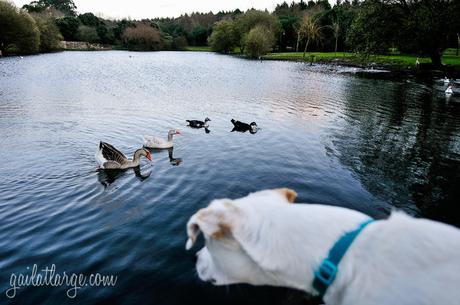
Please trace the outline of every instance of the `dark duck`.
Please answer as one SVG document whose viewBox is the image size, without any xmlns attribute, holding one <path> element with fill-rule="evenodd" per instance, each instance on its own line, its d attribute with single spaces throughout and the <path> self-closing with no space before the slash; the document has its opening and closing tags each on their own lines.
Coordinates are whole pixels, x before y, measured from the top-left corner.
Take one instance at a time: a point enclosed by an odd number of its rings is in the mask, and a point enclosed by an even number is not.
<svg viewBox="0 0 460 305">
<path fill-rule="evenodd" d="M 234 126 L 232 130 L 232 132 L 236 131 L 240 132 L 244 132 L 248 131 L 252 134 L 254 134 L 258 131 L 258 127 L 256 123 L 254 122 L 252 122 L 249 124 L 232 119 L 231 122 L 232 122 Z"/>
<path fill-rule="evenodd" d="M 193 128 L 207 128 L 209 127 L 208 122 L 211 121 L 207 116 L 204 121 L 196 120 L 186 120 L 187 123 L 188 121 L 189 126 Z"/>
</svg>

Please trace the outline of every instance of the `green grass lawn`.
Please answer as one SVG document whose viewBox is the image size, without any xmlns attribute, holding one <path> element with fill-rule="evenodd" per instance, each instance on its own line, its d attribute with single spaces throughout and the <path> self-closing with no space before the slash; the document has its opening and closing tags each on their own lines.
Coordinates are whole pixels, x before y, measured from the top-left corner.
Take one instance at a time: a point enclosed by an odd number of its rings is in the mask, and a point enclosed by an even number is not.
<svg viewBox="0 0 460 305">
<path fill-rule="evenodd" d="M 383 64 L 407 66 L 415 66 L 417 56 L 413 55 L 396 54 L 392 55 L 372 55 L 365 61 L 360 57 L 353 53 L 341 52 L 333 53 L 335 52 L 307 52 L 305 58 L 303 56 L 303 52 L 292 52 L 288 53 L 269 53 L 262 58 L 266 59 L 295 60 L 300 60 L 311 61 L 312 56 L 314 56 L 314 61 L 318 61 L 329 62 L 335 59 L 342 61 L 349 61 L 350 63 L 367 62 L 374 62 L 378 64 Z M 458 66 L 460 66 L 460 56 L 456 56 L 456 49 L 447 49 L 442 58 L 443 64 Z M 419 59 L 420 63 L 429 63 L 432 61 L 427 57 L 420 57 Z"/>
<path fill-rule="evenodd" d="M 305 58 L 303 58 L 303 52 L 288 52 L 284 53 L 280 52 L 281 53 L 270 53 L 262 57 L 266 59 L 293 60 L 306 61 L 311 61 L 314 55 L 314 62 L 331 62 L 335 59 L 353 64 L 373 63 L 400 66 L 415 66 L 417 56 L 413 55 L 408 55 L 395 53 L 390 55 L 372 55 L 366 60 L 354 53 L 344 52 L 307 52 Z M 456 56 L 456 49 L 447 49 L 444 53 L 442 60 L 443 64 L 456 66 L 460 67 L 460 56 Z M 211 48 L 208 46 L 190 46 L 185 49 L 188 51 L 212 52 Z M 419 59 L 420 63 L 432 63 L 429 57 L 420 57 Z M 239 49 L 235 47 L 234 54 L 239 54 Z"/>
<path fill-rule="evenodd" d="M 206 52 L 210 52 L 212 51 L 210 47 L 208 46 L 188 46 L 187 48 L 186 46 L 186 51 L 193 51 Z"/>
</svg>

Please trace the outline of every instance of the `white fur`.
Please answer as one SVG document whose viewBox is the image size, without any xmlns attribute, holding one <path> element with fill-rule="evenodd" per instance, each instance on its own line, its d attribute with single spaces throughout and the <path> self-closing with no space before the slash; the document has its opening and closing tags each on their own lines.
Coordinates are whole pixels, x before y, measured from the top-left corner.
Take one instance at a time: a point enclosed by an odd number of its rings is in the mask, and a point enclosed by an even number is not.
<svg viewBox="0 0 460 305">
<path fill-rule="evenodd" d="M 354 229 L 369 217 L 359 212 L 339 207 L 309 204 L 291 204 L 278 192 L 266 190 L 233 201 L 228 199 L 216 200 L 192 216 L 187 226 L 188 235 L 187 248 L 192 247 L 200 230 L 205 234 L 206 246 L 198 252 L 197 269 L 200 279 L 219 285 L 242 283 L 281 286 L 299 289 L 312 294 L 317 294 L 312 287 L 314 272 L 335 242 L 346 232 Z M 460 230 L 448 225 L 423 219 L 416 219 L 399 212 L 393 212 L 389 219 L 376 221 L 365 228 L 355 240 L 341 262 L 337 276 L 324 297 L 324 303 L 349 305 L 396 304 L 418 305 L 425 304 L 460 304 Z"/>
</svg>

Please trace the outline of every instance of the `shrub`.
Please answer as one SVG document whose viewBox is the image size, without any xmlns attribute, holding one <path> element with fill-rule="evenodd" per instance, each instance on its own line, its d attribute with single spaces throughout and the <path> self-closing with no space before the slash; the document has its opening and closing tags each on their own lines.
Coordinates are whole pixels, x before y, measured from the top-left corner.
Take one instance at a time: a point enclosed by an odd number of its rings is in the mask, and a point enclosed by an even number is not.
<svg viewBox="0 0 460 305">
<path fill-rule="evenodd" d="M 265 26 L 261 25 L 257 25 L 252 29 L 249 32 L 245 40 L 245 51 L 248 56 L 253 58 L 257 58 L 268 53 L 274 44 L 274 40 L 273 35 Z"/>
<path fill-rule="evenodd" d="M 122 35 L 122 42 L 124 46 L 130 50 L 145 51 L 150 51 L 159 50 L 161 47 L 161 36 L 159 31 L 145 24 L 140 23 L 133 27 L 129 27 L 125 29 Z"/>
<path fill-rule="evenodd" d="M 172 49 L 175 50 L 185 50 L 187 46 L 188 45 L 187 40 L 184 36 L 181 36 L 173 38 L 172 45 Z"/>
</svg>

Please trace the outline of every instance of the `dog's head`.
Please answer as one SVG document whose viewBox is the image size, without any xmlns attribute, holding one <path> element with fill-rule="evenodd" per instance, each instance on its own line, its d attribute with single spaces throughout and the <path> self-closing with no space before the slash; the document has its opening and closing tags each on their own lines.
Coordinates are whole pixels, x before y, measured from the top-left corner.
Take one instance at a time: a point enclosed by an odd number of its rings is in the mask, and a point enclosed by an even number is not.
<svg viewBox="0 0 460 305">
<path fill-rule="evenodd" d="M 206 208 L 200 210 L 191 217 L 187 225 L 188 238 L 186 246 L 187 251 L 193 246 L 200 232 L 205 236 L 205 246 L 197 254 L 196 269 L 201 280 L 211 282 L 216 285 L 224 285 L 236 283 L 247 283 L 255 285 L 277 285 L 277 279 L 271 276 L 271 272 L 282 269 L 280 253 L 276 253 L 280 240 L 274 232 L 276 228 L 276 215 L 279 210 L 295 200 L 297 194 L 292 190 L 284 188 L 280 189 L 261 191 L 236 200 L 225 199 L 215 200 Z"/>
</svg>

